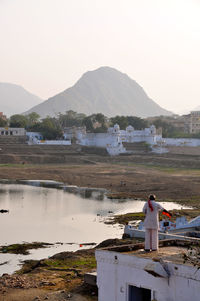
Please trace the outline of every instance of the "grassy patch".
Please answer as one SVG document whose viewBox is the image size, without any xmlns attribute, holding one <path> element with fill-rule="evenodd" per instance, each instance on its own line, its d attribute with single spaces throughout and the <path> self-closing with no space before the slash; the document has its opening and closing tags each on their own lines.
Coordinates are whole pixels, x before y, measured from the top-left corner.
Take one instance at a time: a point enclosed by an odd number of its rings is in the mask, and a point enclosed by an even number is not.
<svg viewBox="0 0 200 301">
<path fill-rule="evenodd" d="M 141 212 L 137 212 L 135 213 L 128 213 L 120 215 L 117 215 L 113 217 L 113 219 L 106 222 L 104 223 L 109 224 L 117 224 L 115 223 L 124 224 L 124 226 L 127 222 L 132 221 L 140 220 L 144 220 L 145 215 L 143 215 L 145 214 Z"/>
<path fill-rule="evenodd" d="M 0 253 L 4 253 L 19 254 L 27 255 L 29 254 L 29 250 L 32 249 L 44 248 L 53 244 L 41 242 L 34 242 L 32 243 L 14 244 L 6 246 L 1 246 L 0 249 Z"/>
<path fill-rule="evenodd" d="M 112 220 L 109 220 L 104 223 L 109 224 L 117 224 L 117 223 L 125 225 L 127 222 L 140 220 L 143 221 L 145 217 L 146 216 L 142 213 L 144 212 L 138 212 L 134 213 L 130 213 L 119 215 L 114 216 Z M 196 209 L 184 209 L 176 210 L 178 209 L 170 210 L 171 214 L 172 212 L 172 216 L 171 220 L 174 221 L 175 221 L 177 217 L 184 216 L 189 220 L 194 218 L 200 215 L 200 210 L 195 208 Z M 162 221 L 163 216 L 161 213 L 159 216 L 160 221 L 161 219 Z"/>
<path fill-rule="evenodd" d="M 52 268 L 63 269 L 65 270 L 74 268 L 79 269 L 92 269 L 96 268 L 96 261 L 94 256 L 93 255 L 87 256 L 86 254 L 86 256 L 74 259 L 59 260 L 57 259 L 46 259 L 44 262 L 45 265 Z"/>
</svg>

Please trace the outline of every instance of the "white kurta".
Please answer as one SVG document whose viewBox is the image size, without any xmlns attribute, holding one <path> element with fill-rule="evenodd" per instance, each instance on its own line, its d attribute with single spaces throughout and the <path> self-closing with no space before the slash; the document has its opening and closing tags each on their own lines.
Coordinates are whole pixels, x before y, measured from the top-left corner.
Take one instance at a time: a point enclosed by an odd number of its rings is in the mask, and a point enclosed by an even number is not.
<svg viewBox="0 0 200 301">
<path fill-rule="evenodd" d="M 148 205 L 148 202 L 146 202 L 143 208 L 143 212 L 144 212 L 146 216 L 145 215 L 144 225 L 145 229 L 158 229 L 159 227 L 158 213 L 159 211 L 165 209 L 162 206 L 154 201 L 151 201 L 153 209 L 153 211 L 152 212 Z"/>
<path fill-rule="evenodd" d="M 143 212 L 146 214 L 144 222 L 145 232 L 145 250 L 158 250 L 158 233 L 159 223 L 158 214 L 159 210 L 163 210 L 164 208 L 159 204 L 152 200 L 151 202 L 152 204 L 153 210 L 152 212 L 149 206 L 147 201 L 143 208 Z"/>
</svg>

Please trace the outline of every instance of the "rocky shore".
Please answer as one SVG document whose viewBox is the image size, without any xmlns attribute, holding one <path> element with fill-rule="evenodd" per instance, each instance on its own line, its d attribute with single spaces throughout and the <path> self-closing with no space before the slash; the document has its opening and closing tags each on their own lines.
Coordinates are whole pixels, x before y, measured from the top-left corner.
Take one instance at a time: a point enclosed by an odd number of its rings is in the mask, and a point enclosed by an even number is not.
<svg viewBox="0 0 200 301">
<path fill-rule="evenodd" d="M 84 273 L 91 272 L 96 270 L 95 252 L 96 248 L 100 248 L 123 244 L 132 244 L 134 240 L 110 239 L 103 242 L 94 248 L 87 250 L 85 249 L 74 252 L 64 252 L 56 254 L 48 259 L 36 260 L 31 260 L 25 261 L 21 269 L 12 275 L 4 274 L 0 279 L 0 295 L 4 297 L 3 301 L 19 300 L 24 301 L 48 300 L 53 301 L 57 300 L 59 301 L 68 299 L 76 301 L 93 300 L 93 301 L 97 300 L 97 288 L 84 283 Z M 136 242 L 143 241 L 139 239 L 134 241 Z"/>
</svg>

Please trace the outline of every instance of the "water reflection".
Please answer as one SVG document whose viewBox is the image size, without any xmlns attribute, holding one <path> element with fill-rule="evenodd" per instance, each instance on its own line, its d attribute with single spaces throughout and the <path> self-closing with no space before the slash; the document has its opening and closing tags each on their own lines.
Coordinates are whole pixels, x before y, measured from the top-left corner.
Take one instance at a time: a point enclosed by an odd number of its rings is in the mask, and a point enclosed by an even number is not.
<svg viewBox="0 0 200 301">
<path fill-rule="evenodd" d="M 77 194 L 68 193 L 63 189 L 55 189 L 15 184 L 0 184 L 0 209 L 9 209 L 9 214 L 0 214 L 0 227 L 1 231 L 0 240 L 0 245 L 27 242 L 39 241 L 55 243 L 55 242 L 74 243 L 78 245 L 65 245 L 39 250 L 33 250 L 29 257 L 38 259 L 44 257 L 50 256 L 59 251 L 76 250 L 80 243 L 93 242 L 98 243 L 108 238 L 112 238 L 121 237 L 123 229 L 116 225 L 113 226 L 104 224 L 104 219 L 111 214 L 141 211 L 144 204 L 142 201 L 124 200 L 110 200 L 105 197 L 103 191 L 100 193 L 88 189 L 82 195 L 88 198 L 82 198 Z M 0 266 L 0 273 L 5 272 L 7 266 L 9 272 L 15 269 L 18 262 L 17 258 L 24 258 L 24 256 L 19 256 L 7 254 L 0 254 L 0 263 L 10 260 L 9 264 L 4 266 Z M 165 209 L 180 208 L 180 206 L 173 203 L 165 203 Z"/>
</svg>

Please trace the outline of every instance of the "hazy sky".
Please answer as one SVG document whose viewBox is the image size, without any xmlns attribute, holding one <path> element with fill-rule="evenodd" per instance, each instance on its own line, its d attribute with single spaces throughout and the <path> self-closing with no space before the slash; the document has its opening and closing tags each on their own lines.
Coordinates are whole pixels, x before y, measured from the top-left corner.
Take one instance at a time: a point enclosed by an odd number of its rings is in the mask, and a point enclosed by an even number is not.
<svg viewBox="0 0 200 301">
<path fill-rule="evenodd" d="M 165 108 L 176 112 L 193 109 L 200 104 L 200 0 L 0 0 L 0 82 L 9 82 L 18 84 L 33 93 L 45 99 L 58 93 L 73 85 L 85 71 L 96 69 L 101 66 L 111 66 L 127 74 L 141 85 L 152 99 Z"/>
</svg>

